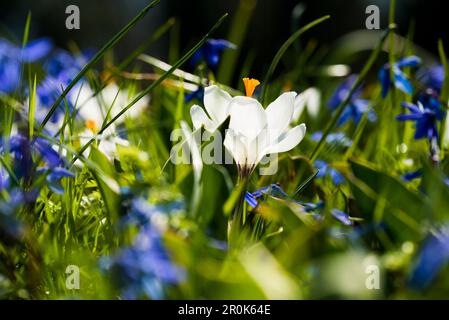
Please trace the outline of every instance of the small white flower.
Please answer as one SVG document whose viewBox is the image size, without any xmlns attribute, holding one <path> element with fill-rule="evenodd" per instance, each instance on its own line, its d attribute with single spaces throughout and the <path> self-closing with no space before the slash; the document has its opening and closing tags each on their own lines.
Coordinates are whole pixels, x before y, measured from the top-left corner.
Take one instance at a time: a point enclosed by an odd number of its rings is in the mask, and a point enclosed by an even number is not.
<svg viewBox="0 0 449 320">
<path fill-rule="evenodd" d="M 311 87 L 296 96 L 295 103 L 293 118 L 292 119 L 295 124 L 298 121 L 305 108 L 309 115 L 313 118 L 317 118 L 320 108 L 320 104 L 321 96 L 320 92 L 317 88 Z"/>
<path fill-rule="evenodd" d="M 74 90 L 75 94 L 70 97 L 72 104 L 76 105 L 80 116 L 85 122 L 86 129 L 83 130 L 80 135 L 80 142 L 83 145 L 93 138 L 96 138 L 99 142 L 99 150 L 111 159 L 116 153 L 116 145 L 128 146 L 130 142 L 117 136 L 115 124 L 123 122 L 125 117 L 136 118 L 142 113 L 144 108 L 148 105 L 148 98 L 144 97 L 131 107 L 122 117 L 118 118 L 116 122 L 108 127 L 100 136 L 96 134 L 101 128 L 105 121 L 109 108 L 110 110 L 109 119 L 115 116 L 132 101 L 132 97 L 130 97 L 129 92 L 125 89 L 121 90 L 116 84 L 109 84 L 98 94 L 94 97 L 94 92 L 86 82 L 79 90 Z M 85 152 L 88 154 L 89 150 Z"/>
<path fill-rule="evenodd" d="M 75 93 L 70 97 L 72 105 L 76 103 L 79 115 L 84 119 L 87 128 L 93 131 L 97 131 L 101 128 L 109 110 L 111 107 L 109 118 L 113 118 L 115 116 L 132 101 L 128 90 L 119 88 L 116 84 L 112 83 L 108 85 L 98 94 L 94 97 L 94 92 L 86 82 L 79 90 L 74 90 Z M 144 97 L 135 104 L 121 117 L 117 119 L 116 124 L 122 123 L 124 121 L 125 117 L 136 118 L 142 114 L 143 110 L 147 105 L 149 101 L 148 97 Z"/>
</svg>

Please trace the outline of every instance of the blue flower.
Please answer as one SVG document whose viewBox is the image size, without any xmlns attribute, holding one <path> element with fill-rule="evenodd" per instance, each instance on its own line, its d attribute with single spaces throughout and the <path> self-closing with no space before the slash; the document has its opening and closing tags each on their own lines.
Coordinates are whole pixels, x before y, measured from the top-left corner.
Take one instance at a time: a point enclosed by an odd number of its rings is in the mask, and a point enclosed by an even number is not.
<svg viewBox="0 0 449 320">
<path fill-rule="evenodd" d="M 10 93 L 17 89 L 20 84 L 21 64 L 34 62 L 43 58 L 52 50 L 52 44 L 50 40 L 46 38 L 42 39 L 38 39 L 30 42 L 23 48 L 15 45 L 6 40 L 0 39 L 0 93 Z"/>
<path fill-rule="evenodd" d="M 22 178 L 29 180 L 35 171 L 35 163 L 33 159 L 33 153 L 35 153 L 39 156 L 39 160 L 43 160 L 47 166 L 36 170 L 38 174 L 47 174 L 46 179 L 49 188 L 56 193 L 62 194 L 64 191 L 61 185 L 61 179 L 65 177 L 74 177 L 73 173 L 63 168 L 64 160 L 48 141 L 42 138 L 36 138 L 31 141 L 25 136 L 21 134 L 10 137 L 8 145 L 9 150 L 14 156 L 14 170 L 15 174 L 19 179 Z M 5 150 L 4 143 L 0 147 L 0 151 L 4 152 Z"/>
<path fill-rule="evenodd" d="M 257 200 L 261 198 L 265 195 L 267 195 L 278 198 L 283 199 L 289 198 L 289 197 L 282 189 L 278 184 L 272 184 L 270 185 L 257 190 L 252 193 L 248 192 L 246 192 L 245 197 L 246 202 L 254 209 L 258 206 L 258 202 Z"/>
<path fill-rule="evenodd" d="M 196 65 L 200 61 L 205 61 L 210 69 L 215 70 L 219 62 L 221 53 L 227 49 L 234 49 L 237 47 L 230 42 L 222 39 L 210 39 L 205 43 L 203 47 L 198 50 L 193 56 L 191 60 L 191 65 Z"/>
<path fill-rule="evenodd" d="M 442 268 L 446 265 L 449 260 L 449 230 L 446 226 L 434 233 L 429 234 L 425 240 L 416 259 L 409 281 L 410 288 L 421 289 L 428 287 L 436 277 Z"/>
<path fill-rule="evenodd" d="M 111 272 L 117 281 L 124 299 L 138 299 L 144 297 L 155 299 L 164 299 L 164 285 L 176 284 L 183 280 L 185 275 L 184 270 L 173 264 L 168 254 L 163 245 L 160 231 L 155 228 L 149 223 L 141 229 L 132 246 L 122 249 L 113 257 L 103 258 L 101 262 L 102 269 Z"/>
<path fill-rule="evenodd" d="M 88 62 L 92 55 L 91 50 L 86 50 L 79 54 L 74 55 L 64 50 L 59 50 L 49 57 L 49 58 L 44 64 L 43 66 L 48 75 L 57 78 L 62 78 L 69 82 L 70 82 Z"/>
<path fill-rule="evenodd" d="M 440 108 L 436 109 L 430 104 L 423 105 L 420 101 L 417 105 L 405 102 L 401 104 L 408 109 L 412 113 L 402 114 L 399 115 L 395 118 L 399 121 L 415 121 L 415 129 L 416 129 L 414 137 L 416 140 L 424 138 L 428 138 L 430 142 L 431 141 L 438 138 L 437 123 L 438 119 L 440 122 L 444 117 L 444 111 Z"/>
<path fill-rule="evenodd" d="M 354 224 L 352 220 L 350 218 L 348 214 L 344 212 L 337 209 L 332 209 L 331 212 L 332 216 L 340 222 L 346 226 L 351 226 Z"/>
<path fill-rule="evenodd" d="M 439 64 L 428 68 L 424 68 L 418 71 L 417 77 L 421 83 L 430 88 L 438 92 L 438 93 L 441 92 L 442 87 L 444 79 L 444 69 L 443 65 Z"/>
<path fill-rule="evenodd" d="M 339 132 L 335 133 L 330 133 L 326 138 L 326 142 L 331 145 L 336 145 L 344 147 L 350 147 L 352 144 L 352 140 L 347 137 L 343 132 Z M 317 131 L 311 135 L 311 140 L 314 141 L 318 142 L 322 138 L 323 134 L 321 131 Z"/>
<path fill-rule="evenodd" d="M 47 38 L 42 38 L 32 41 L 28 42 L 26 46 L 22 49 L 18 49 L 21 50 L 20 57 L 23 62 L 34 62 L 39 60 L 43 58 L 49 54 L 53 47 L 52 41 Z"/>
<path fill-rule="evenodd" d="M 345 180 L 342 174 L 335 169 L 331 167 L 328 163 L 322 160 L 316 160 L 314 163 L 315 166 L 319 171 L 317 175 L 317 178 L 325 177 L 327 176 L 331 178 L 333 183 L 337 186 L 343 183 L 344 183 Z"/>
<path fill-rule="evenodd" d="M 411 84 L 404 73 L 400 68 L 409 67 L 414 67 L 418 66 L 421 62 L 420 58 L 416 56 L 410 56 L 400 60 L 393 64 L 394 82 L 394 86 L 405 93 L 411 95 L 413 92 L 413 88 Z M 383 66 L 379 72 L 378 76 L 382 86 L 382 97 L 386 97 L 391 86 L 392 86 L 390 76 L 390 64 L 388 63 Z"/>
<path fill-rule="evenodd" d="M 150 223 L 153 218 L 159 215 L 167 215 L 173 212 L 183 210 L 185 206 L 184 202 L 180 201 L 174 201 L 164 204 L 152 204 L 142 197 L 138 197 L 131 200 L 130 211 L 128 215 L 122 220 L 123 225 L 127 225 L 131 224 L 138 225 L 144 225 Z"/>
<path fill-rule="evenodd" d="M 36 88 L 36 92 L 39 99 L 39 105 L 43 110 L 36 114 L 37 120 L 42 120 L 47 113 L 46 110 L 50 108 L 73 79 L 81 70 L 88 61 L 90 56 L 90 52 L 84 52 L 81 54 L 75 55 L 63 50 L 58 50 L 44 63 L 43 67 L 47 74 L 44 80 L 42 80 Z M 49 122 L 58 123 L 59 119 L 65 115 L 65 102 L 61 102 L 56 111 L 52 116 Z M 69 111 L 73 111 L 72 99 L 68 98 L 66 101 L 68 103 Z M 78 94 L 77 86 L 68 94 L 77 96 Z"/>
<path fill-rule="evenodd" d="M 377 117 L 374 111 L 368 111 L 368 100 L 360 99 L 362 91 L 362 87 L 358 87 L 355 91 L 351 97 L 350 101 L 343 112 L 337 123 L 338 126 L 341 126 L 347 122 L 351 119 L 356 123 L 358 123 L 362 117 L 365 112 L 369 112 L 368 115 L 368 120 L 372 122 L 376 121 Z M 350 76 L 344 81 L 339 85 L 331 97 L 329 101 L 328 105 L 331 110 L 335 110 L 347 97 L 352 87 L 357 79 L 357 75 L 354 74 Z"/>
<path fill-rule="evenodd" d="M 406 182 L 409 182 L 418 178 L 422 176 L 422 171 L 423 170 L 419 169 L 418 170 L 410 172 L 407 173 L 401 176 L 401 179 Z"/>
<path fill-rule="evenodd" d="M 197 100 L 202 102 L 204 99 L 204 87 L 200 86 L 199 85 L 198 89 L 190 93 L 185 96 L 185 102 L 188 103 L 194 100 Z"/>
<path fill-rule="evenodd" d="M 75 175 L 71 172 L 64 168 L 60 167 L 55 168 L 43 167 L 44 168 L 39 168 L 37 171 L 38 174 L 46 174 L 46 180 L 48 184 L 49 189 L 58 194 L 64 194 L 64 189 L 61 184 L 61 179 L 67 177 L 71 177 L 72 179 Z"/>
</svg>

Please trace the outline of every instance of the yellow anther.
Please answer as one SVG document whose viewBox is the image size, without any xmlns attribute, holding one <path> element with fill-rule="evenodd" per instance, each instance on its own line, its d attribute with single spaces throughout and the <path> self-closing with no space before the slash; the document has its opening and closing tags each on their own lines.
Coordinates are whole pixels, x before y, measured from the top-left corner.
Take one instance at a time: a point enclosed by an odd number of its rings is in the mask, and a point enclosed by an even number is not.
<svg viewBox="0 0 449 320">
<path fill-rule="evenodd" d="M 94 120 L 90 119 L 87 119 L 85 123 L 86 127 L 92 131 L 96 131 L 97 129 L 96 122 Z"/>
<path fill-rule="evenodd" d="M 245 86 L 246 96 L 251 97 L 252 97 L 253 94 L 256 88 L 260 83 L 258 80 L 250 78 L 243 78 L 244 86 Z"/>
</svg>

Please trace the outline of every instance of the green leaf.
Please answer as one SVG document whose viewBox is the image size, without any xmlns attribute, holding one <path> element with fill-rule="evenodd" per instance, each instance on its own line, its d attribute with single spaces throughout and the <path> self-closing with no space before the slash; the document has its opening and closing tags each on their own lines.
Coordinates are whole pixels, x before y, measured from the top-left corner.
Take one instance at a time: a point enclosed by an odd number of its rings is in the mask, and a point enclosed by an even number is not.
<svg viewBox="0 0 449 320">
<path fill-rule="evenodd" d="M 108 213 L 112 223 L 117 220 L 119 216 L 120 201 L 119 194 L 118 185 L 114 178 L 115 174 L 115 170 L 113 165 L 107 157 L 95 147 L 93 145 L 91 148 L 89 159 L 91 161 L 97 166 L 102 169 L 102 173 L 98 171 L 93 168 L 89 168 L 97 182 L 99 188 Z"/>
<path fill-rule="evenodd" d="M 351 186 L 359 208 L 366 218 L 373 220 L 378 219 L 383 220 L 399 234 L 403 234 L 406 239 L 420 234 L 422 230 L 421 226 L 431 217 L 432 209 L 428 200 L 422 195 L 413 192 L 409 190 L 397 179 L 368 165 L 349 161 L 354 175 L 350 177 Z M 374 217 L 377 202 L 386 200 L 386 209 L 382 217 Z"/>
</svg>

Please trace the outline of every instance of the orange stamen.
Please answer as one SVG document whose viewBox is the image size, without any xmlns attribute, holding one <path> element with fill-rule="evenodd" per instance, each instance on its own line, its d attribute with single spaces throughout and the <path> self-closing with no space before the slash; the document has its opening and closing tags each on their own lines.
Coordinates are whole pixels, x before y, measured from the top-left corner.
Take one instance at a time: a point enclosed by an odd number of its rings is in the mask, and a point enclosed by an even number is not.
<svg viewBox="0 0 449 320">
<path fill-rule="evenodd" d="M 244 86 L 245 86 L 246 96 L 251 97 L 252 97 L 253 94 L 256 88 L 260 83 L 258 80 L 250 78 L 243 78 Z"/>
<path fill-rule="evenodd" d="M 85 123 L 86 127 L 92 131 L 96 131 L 97 128 L 96 123 L 94 120 L 90 119 L 87 119 Z"/>
</svg>

